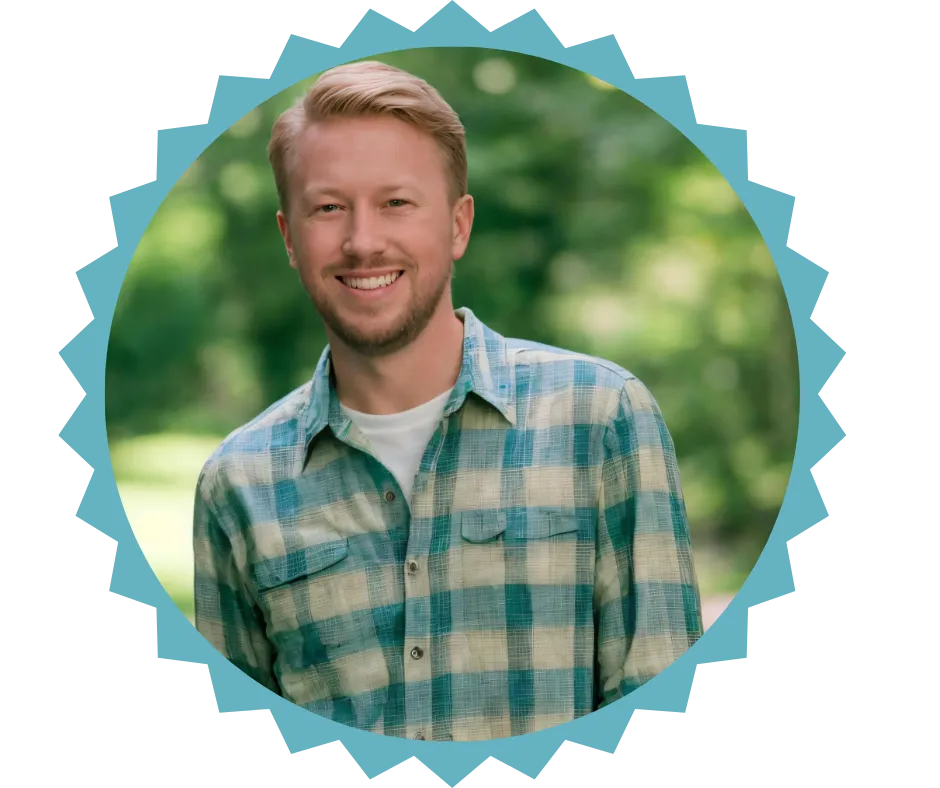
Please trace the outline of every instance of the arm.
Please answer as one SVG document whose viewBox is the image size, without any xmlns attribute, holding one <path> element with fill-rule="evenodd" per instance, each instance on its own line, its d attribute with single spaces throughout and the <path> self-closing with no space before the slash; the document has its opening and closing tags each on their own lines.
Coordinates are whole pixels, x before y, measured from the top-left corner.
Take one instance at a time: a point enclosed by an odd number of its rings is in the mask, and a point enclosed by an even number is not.
<svg viewBox="0 0 940 788">
<path fill-rule="evenodd" d="M 701 609 L 674 446 L 656 402 L 640 380 L 628 379 L 606 430 L 600 491 L 594 601 L 596 621 L 597 698 L 598 708 L 619 699 L 661 672 L 691 647 L 702 634 Z"/>
<path fill-rule="evenodd" d="M 277 694 L 281 694 L 273 669 L 274 651 L 265 634 L 264 618 L 244 584 L 236 559 L 237 548 L 241 538 L 236 529 L 226 528 L 222 513 L 216 510 L 207 496 L 205 472 L 200 476 L 195 498 L 194 515 L 194 595 L 196 628 L 224 657 L 249 676 Z"/>
</svg>

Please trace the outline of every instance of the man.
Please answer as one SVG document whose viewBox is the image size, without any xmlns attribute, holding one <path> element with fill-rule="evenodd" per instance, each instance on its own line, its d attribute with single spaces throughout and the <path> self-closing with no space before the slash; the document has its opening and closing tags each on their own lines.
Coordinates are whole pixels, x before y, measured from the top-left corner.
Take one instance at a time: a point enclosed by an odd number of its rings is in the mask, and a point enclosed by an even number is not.
<svg viewBox="0 0 940 788">
<path fill-rule="evenodd" d="M 194 515 L 196 627 L 228 660 L 269 689 L 324 717 L 385 735 L 431 740 L 481 740 L 522 734 L 577 718 L 632 691 L 667 667 L 696 641 L 703 627 L 674 449 L 655 400 L 635 377 L 609 362 L 498 335 L 466 309 L 454 311 L 450 287 L 454 264 L 466 250 L 475 210 L 468 192 L 464 130 L 456 114 L 426 82 L 379 63 L 359 63 L 330 70 L 275 124 L 269 149 L 281 206 L 277 218 L 288 256 L 325 325 L 329 340 L 312 380 L 230 435 L 208 461 L 199 479 Z"/>
</svg>

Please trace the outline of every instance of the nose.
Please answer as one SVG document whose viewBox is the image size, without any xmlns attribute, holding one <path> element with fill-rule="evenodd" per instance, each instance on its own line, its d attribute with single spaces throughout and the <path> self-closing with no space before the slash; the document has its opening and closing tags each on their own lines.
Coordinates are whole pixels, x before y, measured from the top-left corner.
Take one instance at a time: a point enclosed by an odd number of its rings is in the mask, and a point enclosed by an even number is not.
<svg viewBox="0 0 940 788">
<path fill-rule="evenodd" d="M 366 208 L 358 208 L 351 212 L 351 218 L 347 225 L 347 230 L 342 247 L 344 254 L 351 258 L 358 260 L 367 260 L 381 255 L 386 250 L 386 242 L 379 217 L 375 216 L 373 212 Z"/>
</svg>

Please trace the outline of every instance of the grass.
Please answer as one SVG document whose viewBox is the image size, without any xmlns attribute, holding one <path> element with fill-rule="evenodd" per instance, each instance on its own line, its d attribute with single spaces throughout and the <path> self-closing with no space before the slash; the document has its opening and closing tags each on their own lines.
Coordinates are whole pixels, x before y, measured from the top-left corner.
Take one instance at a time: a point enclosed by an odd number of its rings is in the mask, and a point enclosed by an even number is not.
<svg viewBox="0 0 940 788">
<path fill-rule="evenodd" d="M 178 607 L 191 621 L 193 613 L 193 589 L 192 514 L 195 488 L 201 468 L 223 438 L 172 434 L 132 438 L 112 445 L 112 459 L 119 491 L 132 529 L 144 554 L 156 576 Z"/>
<path fill-rule="evenodd" d="M 201 468 L 225 436 L 210 436 L 173 433 L 163 433 L 116 441 L 111 445 L 111 456 L 117 478 L 127 482 L 137 481 L 152 485 L 175 487 L 183 486 L 194 490 L 196 481 Z"/>
<path fill-rule="evenodd" d="M 223 437 L 162 434 L 118 441 L 112 447 L 112 458 L 119 490 L 132 529 L 157 578 L 183 613 L 193 620 L 193 588 L 192 517 L 194 493 L 201 468 Z M 734 594 L 739 590 L 747 574 L 738 567 L 733 554 L 696 540 L 693 526 L 693 544 L 700 590 L 703 597 L 721 597 Z"/>
</svg>

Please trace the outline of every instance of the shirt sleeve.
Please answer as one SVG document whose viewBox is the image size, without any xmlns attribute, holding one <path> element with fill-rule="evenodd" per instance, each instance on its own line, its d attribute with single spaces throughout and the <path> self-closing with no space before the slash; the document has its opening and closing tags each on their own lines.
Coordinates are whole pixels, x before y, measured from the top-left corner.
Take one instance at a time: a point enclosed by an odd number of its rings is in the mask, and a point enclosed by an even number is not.
<svg viewBox="0 0 940 788">
<path fill-rule="evenodd" d="M 693 645 L 702 633 L 701 604 L 693 562 L 685 507 L 674 446 L 656 401 L 641 382 L 633 378 L 626 382 L 617 407 L 606 429 L 600 489 L 594 601 L 596 622 L 597 704 L 600 708 L 624 696 L 664 670 Z"/>
<path fill-rule="evenodd" d="M 274 650 L 266 636 L 264 618 L 247 588 L 239 568 L 238 555 L 241 551 L 239 532 L 231 527 L 232 516 L 226 523 L 224 510 L 214 506 L 207 494 L 204 471 L 200 477 L 195 496 L 193 540 L 194 554 L 194 596 L 196 628 L 222 655 L 250 677 L 277 694 L 282 694 L 273 670 Z"/>
</svg>

